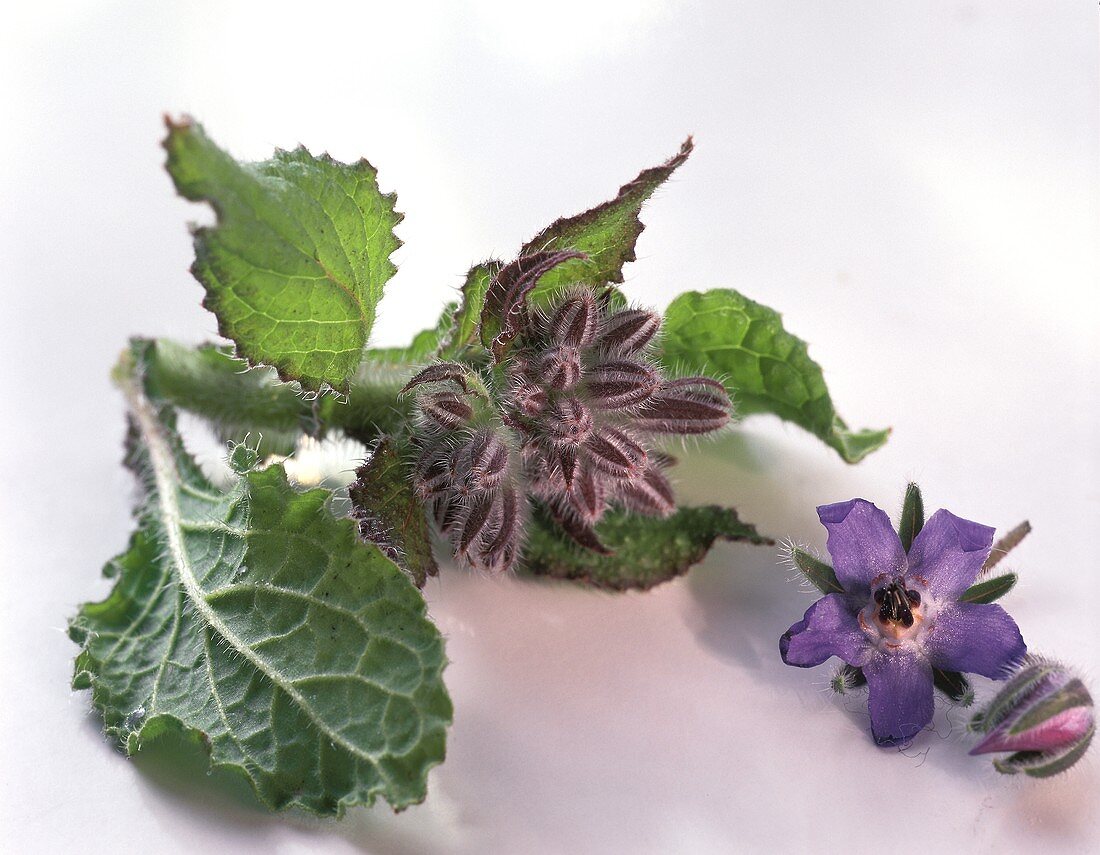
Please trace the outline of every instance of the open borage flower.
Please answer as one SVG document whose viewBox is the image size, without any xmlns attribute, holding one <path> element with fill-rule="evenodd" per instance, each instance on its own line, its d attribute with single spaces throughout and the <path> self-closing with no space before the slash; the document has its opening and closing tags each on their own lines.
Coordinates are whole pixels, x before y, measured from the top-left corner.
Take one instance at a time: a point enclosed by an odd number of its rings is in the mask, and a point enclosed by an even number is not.
<svg viewBox="0 0 1100 855">
<path fill-rule="evenodd" d="M 959 517 L 939 509 L 915 536 L 907 552 L 886 513 L 862 498 L 818 507 L 819 518 L 828 531 L 827 549 L 834 562 L 835 590 L 819 599 L 780 639 L 780 652 L 785 664 L 811 668 L 834 656 L 861 672 L 868 685 L 872 734 L 879 745 L 905 744 L 930 723 L 933 712 L 933 670 L 976 674 L 1003 680 L 1027 650 L 1015 621 L 997 604 L 959 601 L 976 580 L 991 551 L 994 529 Z"/>
</svg>

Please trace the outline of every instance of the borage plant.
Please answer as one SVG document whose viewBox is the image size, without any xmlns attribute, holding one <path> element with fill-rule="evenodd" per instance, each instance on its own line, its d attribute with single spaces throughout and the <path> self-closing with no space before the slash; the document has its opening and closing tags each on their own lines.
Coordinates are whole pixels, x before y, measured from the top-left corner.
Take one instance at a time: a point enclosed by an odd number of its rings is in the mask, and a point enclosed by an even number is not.
<svg viewBox="0 0 1100 855">
<path fill-rule="evenodd" d="M 509 261 L 486 260 L 470 269 L 459 299 L 405 349 L 367 348 L 381 290 L 393 274 L 399 214 L 367 161 L 346 165 L 299 148 L 258 163 L 238 163 L 188 120 L 168 123 L 168 169 L 181 195 L 213 206 L 217 224 L 195 230 L 194 273 L 230 347 L 134 339 L 114 370 L 130 414 L 125 459 L 141 484 L 137 529 L 127 550 L 104 568 L 116 584 L 105 601 L 83 605 L 69 630 L 80 646 L 73 686 L 90 689 L 108 736 L 129 754 L 164 733 L 177 732 L 205 748 L 213 766 L 241 774 L 272 809 L 294 805 L 327 815 L 382 796 L 396 809 L 424 799 L 427 770 L 442 761 L 452 709 L 443 681 L 444 647 L 418 589 L 436 572 L 433 529 L 454 559 L 479 571 L 557 577 L 607 589 L 644 589 L 684 573 L 719 539 L 767 542 L 730 507 L 675 505 L 666 440 L 714 433 L 731 422 L 731 398 L 740 414 L 772 413 L 808 429 L 852 463 L 883 444 L 887 431 L 850 431 L 833 407 L 820 370 L 775 312 L 727 289 L 681 294 L 662 316 L 628 304 L 620 290 L 623 265 L 634 260 L 641 206 L 692 152 L 690 139 L 670 161 L 639 174 L 610 201 L 544 228 Z M 300 474 L 303 442 L 341 435 L 360 444 L 364 460 L 347 490 L 325 490 Z M 228 465 L 220 475 L 200 468 L 182 440 L 176 417 L 181 410 L 204 419 L 228 445 Z"/>
</svg>

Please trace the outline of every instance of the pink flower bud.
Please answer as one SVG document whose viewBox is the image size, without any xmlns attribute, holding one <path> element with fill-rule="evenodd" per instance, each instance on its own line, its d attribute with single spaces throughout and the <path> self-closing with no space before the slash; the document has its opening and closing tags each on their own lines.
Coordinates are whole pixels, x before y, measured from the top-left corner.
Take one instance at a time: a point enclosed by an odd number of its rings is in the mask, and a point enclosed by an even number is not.
<svg viewBox="0 0 1100 855">
<path fill-rule="evenodd" d="M 664 473 L 655 465 L 649 464 L 640 477 L 620 482 L 616 490 L 617 497 L 624 507 L 632 512 L 661 517 L 669 516 L 675 509 L 675 501 L 672 487 Z"/>
<path fill-rule="evenodd" d="M 973 755 L 997 752 L 1012 752 L 1008 757 L 994 761 L 995 768 L 1004 773 L 1013 774 L 1021 771 L 1033 777 L 1046 777 L 1068 769 L 1085 753 L 1095 732 L 1094 706 L 1091 696 L 1079 677 L 1059 663 L 1033 656 L 1028 658 L 985 709 L 973 718 L 970 729 L 986 734 L 969 752 Z"/>
<path fill-rule="evenodd" d="M 728 424 L 730 417 L 730 402 L 727 394 L 720 384 L 707 378 L 687 378 L 667 383 L 651 397 L 647 405 L 636 416 L 636 423 L 644 429 L 656 433 L 685 434 L 702 434 L 717 430 Z"/>
</svg>

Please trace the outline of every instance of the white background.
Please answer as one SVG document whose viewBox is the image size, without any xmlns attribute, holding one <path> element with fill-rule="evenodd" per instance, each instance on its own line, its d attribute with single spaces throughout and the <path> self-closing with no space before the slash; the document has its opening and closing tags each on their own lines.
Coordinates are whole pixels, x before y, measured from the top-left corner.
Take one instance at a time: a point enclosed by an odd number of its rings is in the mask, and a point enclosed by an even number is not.
<svg viewBox="0 0 1100 855">
<path fill-rule="evenodd" d="M 471 262 L 509 253 L 554 217 L 597 203 L 694 132 L 698 150 L 653 201 L 626 288 L 634 299 L 663 306 L 679 290 L 732 286 L 782 311 L 788 328 L 810 341 L 842 415 L 856 426 L 894 426 L 889 446 L 853 468 L 799 429 L 760 416 L 688 460 L 681 475 L 687 500 L 731 502 L 767 533 L 823 547 L 813 506 L 861 495 L 896 513 L 906 479 L 918 478 L 931 505 L 1004 528 L 1029 517 L 1036 531 L 1008 562 L 1024 576 L 1006 602 L 1032 647 L 1079 665 L 1100 689 L 1098 294 L 1098 158 L 1097 8 L 1095 2 L 635 2 L 295 4 L 36 1 L 5 10 L 0 44 L 0 363 L 7 386 L 1 408 L 0 819 L 6 851 L 157 852 L 704 852 L 777 850 L 1098 851 L 1100 842 L 1100 750 L 1062 779 L 1041 783 L 997 776 L 986 759 L 966 757 L 965 712 L 942 707 L 931 730 L 902 753 L 871 744 L 863 698 L 828 693 L 829 665 L 809 672 L 781 665 L 776 639 L 812 601 L 770 549 L 722 546 L 692 575 L 646 594 L 613 595 L 445 571 L 426 591 L 453 660 L 445 675 L 457 709 L 446 763 L 432 774 L 429 801 L 396 817 L 383 805 L 337 822 L 263 813 L 242 794 L 166 748 L 129 762 L 104 743 L 85 694 L 68 690 L 73 646 L 62 629 L 78 603 L 107 593 L 98 568 L 127 541 L 131 482 L 119 464 L 124 411 L 107 373 L 129 334 L 166 335 L 197 343 L 216 331 L 192 277 L 186 222 L 209 214 L 176 198 L 162 166 L 160 113 L 192 112 L 235 155 L 257 159 L 300 142 L 345 160 L 368 156 L 405 213 L 399 271 L 383 304 L 375 341 L 396 344 L 433 320 Z"/>
</svg>

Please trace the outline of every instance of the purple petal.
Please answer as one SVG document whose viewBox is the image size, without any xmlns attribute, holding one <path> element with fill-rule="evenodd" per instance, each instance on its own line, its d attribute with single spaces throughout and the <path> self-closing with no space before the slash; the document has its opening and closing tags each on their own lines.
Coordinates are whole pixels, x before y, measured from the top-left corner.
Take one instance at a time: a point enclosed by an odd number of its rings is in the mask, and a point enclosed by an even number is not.
<svg viewBox="0 0 1100 855">
<path fill-rule="evenodd" d="M 854 500 L 817 507 L 819 518 L 828 531 L 827 549 L 832 557 L 837 578 L 845 590 L 854 592 L 867 589 L 874 578 L 882 573 L 892 577 L 903 574 L 907 565 L 905 553 L 899 538 L 886 514 L 871 503 L 863 499 Z"/>
<path fill-rule="evenodd" d="M 833 593 L 818 599 L 806 612 L 803 619 L 793 625 L 780 639 L 780 650 L 784 663 L 800 667 L 818 666 L 831 656 L 836 656 L 851 665 L 860 665 L 866 657 L 867 640 L 845 595 Z"/>
<path fill-rule="evenodd" d="M 994 528 L 957 517 L 946 510 L 938 510 L 928 521 L 914 540 L 909 552 L 910 575 L 922 577 L 931 592 L 940 599 L 954 600 L 973 584 L 992 547 Z"/>
<path fill-rule="evenodd" d="M 942 607 L 935 616 L 935 622 L 925 636 L 926 651 L 932 665 L 943 670 L 977 674 L 994 679 L 1003 678 L 1010 667 L 1022 659 L 1027 649 L 1016 623 L 1001 606 L 993 604 L 951 603 Z"/>
<path fill-rule="evenodd" d="M 869 690 L 869 708 L 873 738 L 879 745 L 890 746 L 907 743 L 931 721 L 933 713 L 933 682 L 931 668 L 927 661 L 913 653 L 904 652 L 886 653 L 878 652 L 863 667 Z"/>
</svg>

